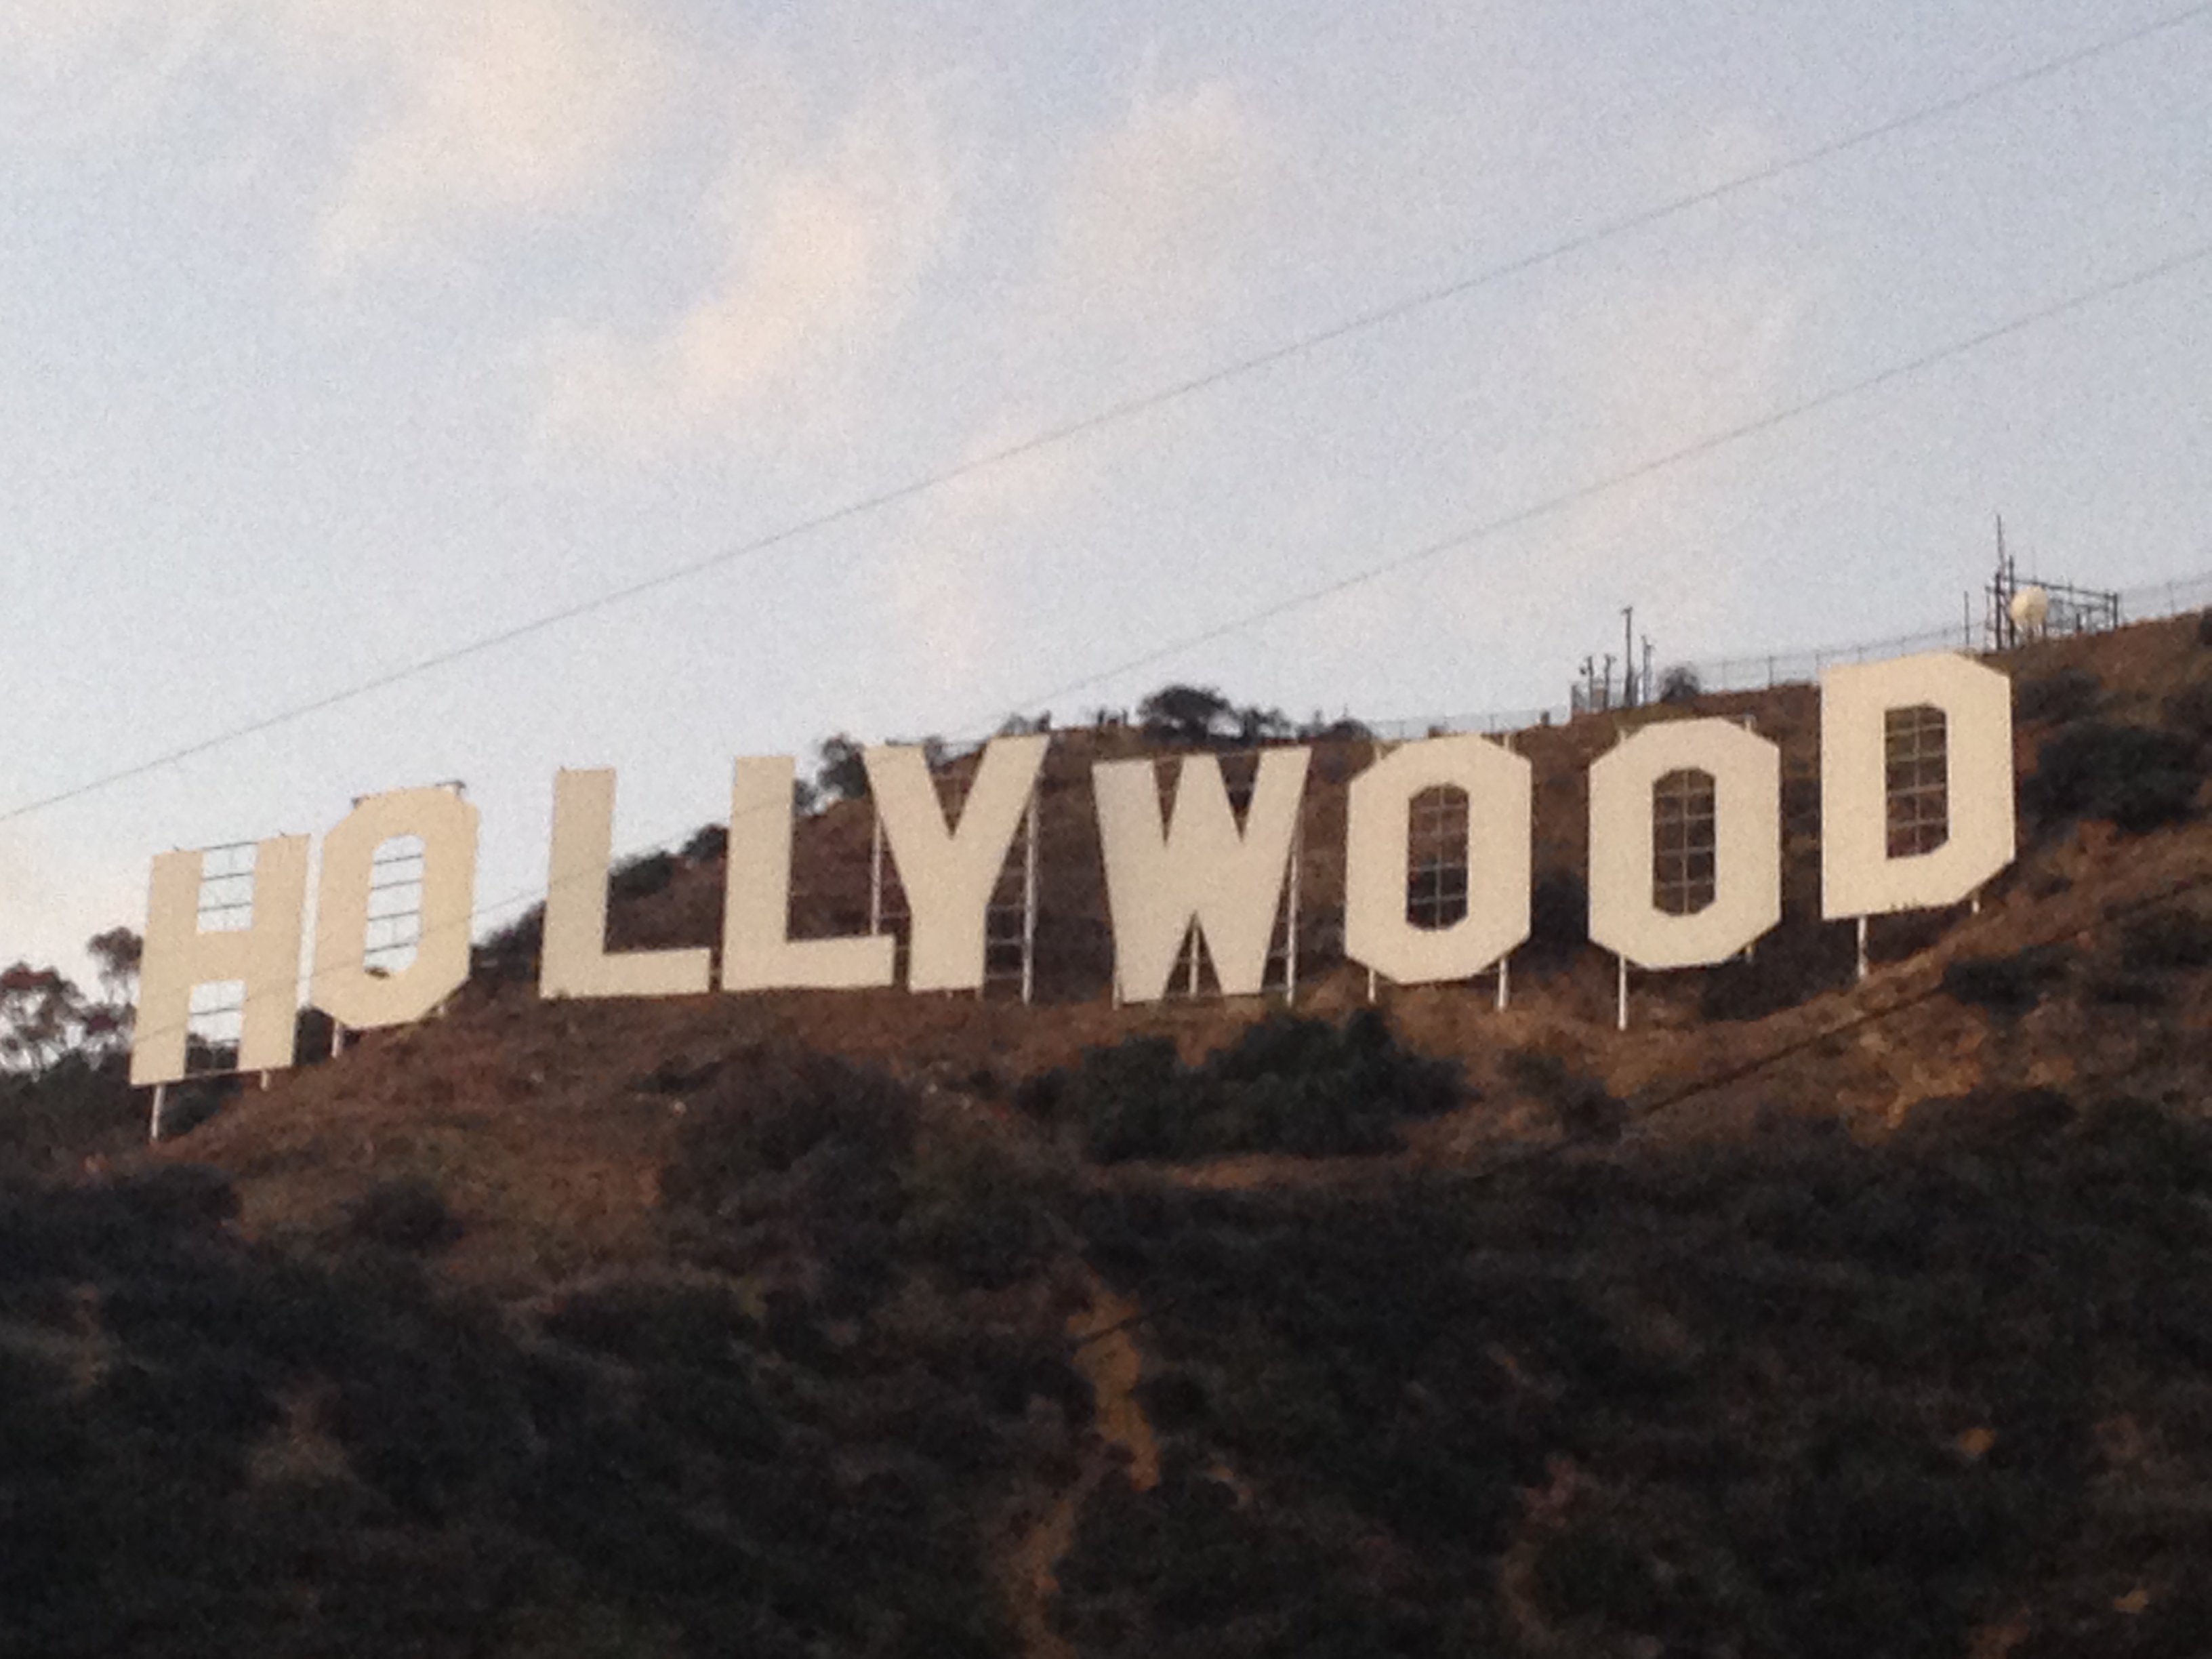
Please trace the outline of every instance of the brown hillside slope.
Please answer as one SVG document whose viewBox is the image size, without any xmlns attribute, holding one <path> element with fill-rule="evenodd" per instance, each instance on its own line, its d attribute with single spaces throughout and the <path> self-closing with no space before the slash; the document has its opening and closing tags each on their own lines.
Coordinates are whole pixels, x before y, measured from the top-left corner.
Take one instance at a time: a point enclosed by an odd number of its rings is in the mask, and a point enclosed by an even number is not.
<svg viewBox="0 0 2212 1659">
<path fill-rule="evenodd" d="M 1631 1030 L 1613 1029 L 1613 963 L 1577 938 L 1584 766 L 1619 736 L 1612 716 L 1516 736 L 1536 763 L 1540 925 L 1499 1011 L 1489 984 L 1380 992 L 1390 1033 L 1460 1066 L 1461 1089 L 1351 1019 L 1319 1050 L 1263 1020 L 1280 998 L 1111 1007 L 1088 764 L 1144 748 L 1128 731 L 1066 735 L 1050 763 L 1040 1001 L 883 993 L 543 1004 L 511 939 L 442 1017 L 281 1076 L 149 1160 L 216 1164 L 234 1186 L 246 1235 L 202 1244 L 257 1273 L 317 1261 L 374 1291 L 330 1322 L 396 1341 L 392 1418 L 340 1349 L 266 1358 L 291 1389 L 248 1463 L 254 1505 L 305 1469 L 332 1494 L 408 1493 L 421 1433 L 464 1406 L 483 1415 L 422 1461 L 511 1493 L 450 1537 L 507 1540 L 546 1518 L 559 1569 L 477 1592 L 512 1631 L 428 1652 L 723 1652 L 733 1611 L 787 1626 L 787 1652 L 1158 1656 L 1411 1653 L 1847 1655 L 2200 1651 L 2212 1444 L 2212 1139 L 2200 1124 L 2212 1071 L 2212 849 L 2199 749 L 2162 771 L 2164 801 L 2060 799 L 2143 726 L 2206 736 L 2212 641 L 2191 622 L 2045 644 L 2014 656 L 2023 790 L 2021 857 L 1972 910 L 1885 921 L 1860 982 L 1848 927 L 1817 921 L 1817 695 L 1805 686 L 1704 703 L 1773 736 L 1785 762 L 1785 920 L 1747 964 L 1636 980 Z M 1323 745 L 1307 804 L 1300 1012 L 1342 1018 L 1370 997 L 1332 938 L 1346 785 L 1368 746 Z M 805 821 L 797 849 L 801 926 L 849 931 L 866 917 L 869 818 L 852 803 Z M 615 907 L 617 946 L 711 942 L 721 871 L 710 857 L 664 862 Z M 459 1330 L 404 1310 L 416 1293 L 477 1319 L 476 1372 L 437 1370 Z M 367 1541 L 447 1558 L 409 1520 L 339 1528 L 330 1560 Z M 312 1610 L 329 1568 L 312 1550 L 278 1578 Z M 1218 1145 L 1363 1147 L 1367 1156 L 1194 1155 Z M 1275 1043 L 1258 1077 L 1173 1067 Z M 1210 1113 L 1273 1134 L 1162 1135 Z M 298 1277 L 269 1299 L 283 1344 L 297 1328 Z M 908 1572 L 876 1596 L 866 1569 L 894 1546 Z M 706 1600 L 678 1565 L 728 1551 Z M 520 1421 L 520 1476 L 490 1468 Z M 1378 1137 L 1356 1115 L 1380 1097 L 1395 1115 Z M 603 1640 L 562 1598 L 617 1621 Z M 122 1283 L 118 1331 L 149 1303 Z M 410 1574 L 372 1599 L 412 1606 Z"/>
<path fill-rule="evenodd" d="M 1876 970 L 1863 985 L 1849 982 L 1849 928 L 1817 922 L 1817 693 L 1795 686 L 1702 699 L 1696 710 L 1747 719 L 1784 747 L 1789 830 L 1784 926 L 1760 946 L 1759 975 L 1794 978 L 1805 994 L 1759 1019 L 1700 1018 L 1726 1006 L 1726 969 L 1638 978 L 1630 1031 L 1613 1031 L 1611 961 L 1585 944 L 1540 939 L 1516 958 L 1511 1007 L 1495 1010 L 1489 985 L 1382 991 L 1393 1024 L 1414 1047 L 1462 1060 L 1480 1099 L 1442 1120 L 1413 1127 L 1401 1162 L 1465 1164 L 1559 1134 L 1556 1114 L 1507 1062 L 1531 1051 L 1548 1054 L 1640 1109 L 1637 1133 L 1671 1137 L 1743 1127 L 1775 1102 L 1834 1110 L 1869 1135 L 1903 1122 L 1917 1102 L 1989 1086 L 2063 1085 L 2173 1100 L 2203 1085 L 2212 1023 L 2204 975 L 2131 968 L 2133 916 L 2163 905 L 2212 906 L 2212 832 L 2201 821 L 2123 838 L 2106 823 L 2023 823 L 2021 859 L 1988 895 L 1980 914 L 1892 919 L 1875 927 Z M 1085 775 L 1093 759 L 1146 750 L 1136 732 L 1064 733 L 1054 746 L 1045 794 L 1041 1002 L 882 994 L 684 998 L 648 1004 L 540 1004 L 527 982 L 473 983 L 443 1019 L 364 1040 L 337 1060 L 283 1074 L 158 1157 L 215 1163 L 237 1178 L 249 1230 L 326 1227 L 375 1182 L 416 1173 L 437 1183 L 465 1224 L 454 1269 L 518 1291 L 645 1249 L 657 1172 L 690 1089 L 750 1046 L 787 1042 L 878 1064 L 924 1084 L 951 1123 L 1005 1121 L 1012 1085 L 1095 1045 L 1157 1032 L 1193 1057 L 1218 1045 L 1280 1000 L 1111 1008 L 1105 990 L 1103 902 Z M 2019 744 L 2023 777 L 2057 722 L 2037 712 L 2055 675 L 2089 676 L 2056 713 L 2151 723 L 2179 690 L 2212 678 L 2212 652 L 2188 618 L 2034 645 L 1996 661 L 2022 684 Z M 1334 952 L 1345 782 L 1367 758 L 1367 744 L 1322 744 L 1307 801 L 1304 1011 L 1336 1014 L 1365 1000 L 1366 982 Z M 1584 768 L 1629 721 L 1672 714 L 1653 709 L 1516 734 L 1536 766 L 1539 877 L 1580 874 Z M 803 823 L 797 851 L 800 930 L 848 929 L 866 921 L 869 828 L 865 803 L 844 803 Z M 616 909 L 617 945 L 699 943 L 715 937 L 720 870 L 713 860 L 680 866 L 665 889 Z M 1948 964 L 2048 945 L 2057 954 L 2033 1006 L 1988 1010 L 1939 993 Z M 1213 1182 L 1331 1179 L 1330 1165 L 1249 1157 L 1178 1177 Z"/>
</svg>

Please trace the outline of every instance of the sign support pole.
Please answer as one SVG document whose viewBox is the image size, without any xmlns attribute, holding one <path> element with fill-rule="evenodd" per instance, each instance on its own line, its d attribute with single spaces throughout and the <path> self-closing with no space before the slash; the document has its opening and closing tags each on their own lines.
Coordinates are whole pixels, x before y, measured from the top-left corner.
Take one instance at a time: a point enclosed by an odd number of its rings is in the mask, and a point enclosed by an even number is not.
<svg viewBox="0 0 2212 1659">
<path fill-rule="evenodd" d="M 883 884 L 884 842 L 881 814 L 872 799 L 872 827 L 869 910 L 869 933 L 872 936 L 882 933 Z"/>
<path fill-rule="evenodd" d="M 1039 797 L 1033 785 L 1028 803 L 1024 844 L 1022 999 L 1025 1006 L 1032 1002 L 1034 985 L 1034 964 L 1039 859 L 1038 842 L 1039 817 Z"/>
</svg>

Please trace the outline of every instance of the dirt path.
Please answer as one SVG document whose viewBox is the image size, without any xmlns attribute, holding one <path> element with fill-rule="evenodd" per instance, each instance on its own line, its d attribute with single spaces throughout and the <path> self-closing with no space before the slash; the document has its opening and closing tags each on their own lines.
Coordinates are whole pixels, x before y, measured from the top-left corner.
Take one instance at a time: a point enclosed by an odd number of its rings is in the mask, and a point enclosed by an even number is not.
<svg viewBox="0 0 2212 1659">
<path fill-rule="evenodd" d="M 1134 1392 L 1142 1376 L 1143 1358 L 1133 1331 L 1141 1315 L 1136 1304 L 1117 1295 L 1093 1274 L 1091 1304 L 1070 1316 L 1066 1328 L 1074 1346 L 1074 1365 L 1092 1388 L 1098 1440 L 1074 1481 L 1054 1498 L 1048 1512 L 1015 1543 L 1008 1565 L 1008 1590 L 1016 1631 L 1026 1659 L 1076 1659 L 1073 1646 L 1052 1626 L 1051 1610 L 1059 1591 L 1057 1567 L 1073 1545 L 1085 1502 L 1119 1467 L 1137 1492 L 1151 1491 L 1161 1479 L 1158 1440 Z"/>
<path fill-rule="evenodd" d="M 1134 1392 L 1142 1375 L 1142 1355 L 1132 1332 L 1141 1314 L 1137 1305 L 1093 1279 L 1091 1304 L 1069 1319 L 1069 1334 L 1076 1341 L 1075 1364 L 1092 1387 L 1098 1431 L 1109 1447 L 1120 1448 L 1128 1455 L 1128 1478 L 1136 1492 L 1148 1492 L 1158 1484 L 1160 1474 L 1158 1443 Z"/>
</svg>

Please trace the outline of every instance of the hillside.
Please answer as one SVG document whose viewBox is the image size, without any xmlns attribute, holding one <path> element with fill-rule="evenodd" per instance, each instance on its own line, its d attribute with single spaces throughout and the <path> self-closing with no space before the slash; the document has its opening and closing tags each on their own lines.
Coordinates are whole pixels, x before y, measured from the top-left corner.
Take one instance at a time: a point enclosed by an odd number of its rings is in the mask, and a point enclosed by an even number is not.
<svg viewBox="0 0 2212 1659">
<path fill-rule="evenodd" d="M 1538 927 L 1500 1012 L 1487 985 L 1370 992 L 1333 935 L 1346 784 L 1372 750 L 1342 738 L 1318 744 L 1304 822 L 1298 1023 L 1274 999 L 1112 1009 L 1089 764 L 1146 749 L 1133 730 L 1061 733 L 1043 791 L 1037 1000 L 870 994 L 541 1004 L 525 927 L 498 945 L 444 1017 L 274 1079 L 184 1138 L 72 1182 L 8 1188 L 0 1225 L 0 1652 L 896 1655 L 2193 1655 L 2211 1623 L 2212 1285 L 2212 632 L 2192 617 L 2032 646 L 1996 661 L 2015 678 L 2022 854 L 1978 908 L 1878 924 L 1870 976 L 1855 980 L 1850 928 L 1817 921 L 1817 695 L 1810 686 L 1700 699 L 1784 748 L 1785 922 L 1747 964 L 1636 980 L 1631 1030 L 1614 1030 L 1612 961 L 1580 941 L 1584 769 L 1641 710 L 1516 734 L 1537 770 Z M 804 821 L 795 862 L 800 929 L 850 931 L 867 916 L 868 808 L 848 801 Z M 720 860 L 708 840 L 628 884 L 611 929 L 617 945 L 708 943 L 720 912 Z"/>
</svg>

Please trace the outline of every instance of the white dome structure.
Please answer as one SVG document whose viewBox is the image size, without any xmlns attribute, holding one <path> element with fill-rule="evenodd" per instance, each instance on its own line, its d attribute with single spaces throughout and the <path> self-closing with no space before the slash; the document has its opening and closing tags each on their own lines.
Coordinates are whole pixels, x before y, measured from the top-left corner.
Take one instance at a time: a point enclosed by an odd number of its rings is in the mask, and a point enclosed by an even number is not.
<svg viewBox="0 0 2212 1659">
<path fill-rule="evenodd" d="M 2032 636 L 2041 635 L 2046 626 L 2050 612 L 2050 596 L 2043 586 L 2037 585 L 2022 588 L 2013 596 L 2008 608 L 2010 619 L 2019 630 Z"/>
</svg>

